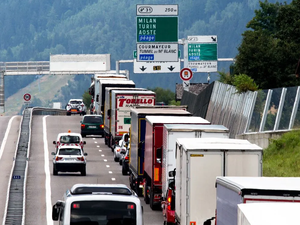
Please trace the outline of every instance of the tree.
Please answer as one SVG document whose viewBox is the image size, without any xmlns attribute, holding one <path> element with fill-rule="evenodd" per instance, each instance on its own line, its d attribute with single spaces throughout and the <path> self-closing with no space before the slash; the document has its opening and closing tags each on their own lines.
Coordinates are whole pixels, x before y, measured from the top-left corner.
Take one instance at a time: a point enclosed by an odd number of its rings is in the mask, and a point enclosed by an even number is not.
<svg viewBox="0 0 300 225">
<path fill-rule="evenodd" d="M 88 110 L 90 108 L 92 97 L 89 93 L 88 89 L 87 91 L 85 91 L 82 97 L 84 103 Z"/>
<path fill-rule="evenodd" d="M 163 102 L 167 105 L 169 105 L 172 100 L 175 100 L 175 95 L 172 91 L 168 89 L 164 89 L 159 87 L 153 89 L 149 89 L 153 91 L 156 93 L 156 102 Z"/>
<path fill-rule="evenodd" d="M 247 24 L 247 28 L 251 28 L 242 34 L 243 39 L 238 51 L 234 68 L 235 74 L 246 74 L 252 78 L 262 89 L 267 89 L 285 86 L 294 86 L 300 83 L 294 76 L 297 63 L 300 57 L 300 31 L 299 31 L 300 20 L 298 16 L 300 12 L 300 0 L 293 1 L 290 5 L 277 3 L 273 4 L 265 0 L 265 2 L 260 2 L 261 9 L 255 11 L 255 17 Z M 292 32 L 296 31 L 296 35 Z"/>
</svg>

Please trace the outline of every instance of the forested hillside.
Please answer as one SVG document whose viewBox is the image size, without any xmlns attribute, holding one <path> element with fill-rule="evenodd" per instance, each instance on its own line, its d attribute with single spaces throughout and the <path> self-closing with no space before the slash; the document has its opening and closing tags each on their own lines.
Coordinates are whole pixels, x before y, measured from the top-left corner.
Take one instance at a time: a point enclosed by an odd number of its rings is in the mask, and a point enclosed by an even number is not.
<svg viewBox="0 0 300 225">
<path fill-rule="evenodd" d="M 242 38 L 241 34 L 246 30 L 246 25 L 255 15 L 254 11 L 259 8 L 259 0 L 253 0 L 162 0 L 84 0 L 1 0 L 0 5 L 0 26 L 2 30 L 0 34 L 0 61 L 49 61 L 49 54 L 111 54 L 111 65 L 114 70 L 116 60 L 127 59 L 132 59 L 133 52 L 136 48 L 136 4 L 179 4 L 179 38 L 185 38 L 189 35 L 218 35 L 218 58 L 231 58 L 235 57 Z M 122 64 L 121 69 L 131 69 L 130 78 L 134 80 L 139 87 L 158 87 L 168 88 L 173 91 L 176 83 L 181 83 L 178 74 L 151 74 L 147 75 L 133 74 L 132 70 L 133 64 Z M 29 77 L 18 76 L 17 82 L 15 77 L 5 77 L 5 94 L 6 98 L 35 79 L 33 76 Z M 197 74 L 191 82 L 206 82 L 206 74 Z M 229 63 L 220 64 L 219 70 L 228 70 Z M 269 0 L 270 3 L 276 0 Z"/>
</svg>

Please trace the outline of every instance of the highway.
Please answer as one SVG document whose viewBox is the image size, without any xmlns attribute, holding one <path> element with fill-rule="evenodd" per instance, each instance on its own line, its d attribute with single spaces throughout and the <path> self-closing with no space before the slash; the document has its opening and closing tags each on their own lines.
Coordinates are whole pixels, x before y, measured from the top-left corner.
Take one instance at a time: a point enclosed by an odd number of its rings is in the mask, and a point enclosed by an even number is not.
<svg viewBox="0 0 300 225">
<path fill-rule="evenodd" d="M 52 157 L 51 153 L 54 149 L 53 141 L 56 140 L 57 134 L 61 132 L 66 132 L 69 130 L 80 133 L 80 124 L 81 116 L 74 115 L 72 116 L 33 116 L 32 122 L 31 141 L 29 152 L 29 164 L 27 176 L 25 213 L 25 225 L 38 225 L 42 224 L 53 225 L 60 223 L 52 221 L 52 206 L 57 200 L 61 200 L 64 192 L 76 183 L 106 183 L 115 184 L 119 183 L 129 185 L 128 176 L 123 176 L 121 172 L 121 166 L 113 160 L 113 153 L 104 143 L 104 139 L 96 136 L 89 136 L 85 138 L 86 144 L 83 150 L 88 153 L 87 160 L 87 176 L 81 176 L 80 173 L 59 173 L 57 177 L 52 175 Z M 0 191 L 5 194 L 0 195 L 0 208 L 5 210 L 5 205 L 8 185 L 19 133 L 21 116 L 13 117 L 0 117 L 0 130 L 1 152 L 3 149 L 3 155 L 0 151 L 0 169 L 1 177 Z M 144 208 L 144 225 L 163 224 L 162 211 L 152 211 L 149 206 L 145 204 L 142 198 L 140 198 Z M 4 210 L 0 210 L 0 215 L 3 221 Z M 9 129 L 9 134 L 6 133 Z"/>
</svg>

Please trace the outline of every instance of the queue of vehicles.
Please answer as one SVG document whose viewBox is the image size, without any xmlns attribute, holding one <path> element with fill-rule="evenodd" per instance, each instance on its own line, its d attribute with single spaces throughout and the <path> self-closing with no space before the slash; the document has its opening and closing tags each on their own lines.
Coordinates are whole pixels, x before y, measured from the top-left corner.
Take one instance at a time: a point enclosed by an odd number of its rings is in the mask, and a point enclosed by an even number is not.
<svg viewBox="0 0 300 225">
<path fill-rule="evenodd" d="M 217 225 L 246 224 L 239 221 L 243 214 L 243 206 L 240 207 L 240 203 L 244 203 L 240 195 L 246 191 L 240 190 L 236 187 L 226 193 L 223 183 L 228 183 L 231 176 L 241 177 L 250 182 L 252 177 L 260 179 L 262 175 L 262 148 L 245 140 L 229 139 L 229 131 L 226 127 L 219 125 L 211 125 L 210 122 L 200 117 L 195 117 L 183 107 L 173 106 L 162 107 L 155 106 L 155 93 L 144 88 L 135 88 L 134 82 L 123 76 L 102 74 L 94 79 L 90 89 L 93 104 L 95 108 L 93 116 L 101 116 L 103 120 L 103 135 L 106 143 L 114 152 L 114 160 L 119 162 L 122 167 L 122 175 L 129 175 L 129 186 L 138 196 L 143 197 L 144 201 L 153 209 L 162 209 L 164 224 L 203 225 L 209 225 L 214 220 Z M 58 220 L 59 209 L 67 203 L 68 199 L 75 198 L 75 194 L 70 194 L 64 200 L 63 204 L 58 202 L 53 209 Z M 88 195 L 79 194 L 81 202 L 96 195 L 91 191 Z M 101 194 L 96 199 L 108 202 L 107 196 Z M 136 205 L 135 224 L 141 224 L 137 216 L 138 210 Z M 291 188 L 290 193 L 283 192 L 283 196 L 290 195 L 295 190 Z M 230 188 L 234 187 L 234 181 L 231 182 Z M 292 201 L 298 201 L 294 195 Z M 106 223 L 109 217 L 103 217 Z M 233 192 L 238 193 L 234 198 Z M 231 198 L 237 202 L 230 202 Z M 227 210 L 232 210 L 228 215 Z M 231 209 L 228 205 L 234 206 Z M 267 199 L 264 195 L 262 199 Z M 265 189 L 262 193 L 266 193 Z"/>
</svg>

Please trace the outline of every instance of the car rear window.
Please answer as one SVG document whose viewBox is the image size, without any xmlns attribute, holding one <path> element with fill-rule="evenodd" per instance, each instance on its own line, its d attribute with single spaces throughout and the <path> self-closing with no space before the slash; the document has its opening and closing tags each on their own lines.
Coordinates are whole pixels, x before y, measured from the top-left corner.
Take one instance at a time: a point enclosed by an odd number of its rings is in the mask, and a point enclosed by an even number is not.
<svg viewBox="0 0 300 225">
<path fill-rule="evenodd" d="M 83 120 L 83 123 L 101 123 L 99 124 L 103 123 L 102 117 L 100 116 L 85 116 Z"/>
<path fill-rule="evenodd" d="M 80 149 L 74 149 L 71 148 L 67 149 L 60 149 L 59 151 L 59 155 L 81 155 L 81 153 Z"/>
<path fill-rule="evenodd" d="M 81 101 L 70 101 L 70 104 L 81 104 L 83 102 Z"/>
<path fill-rule="evenodd" d="M 71 210 L 71 225 L 79 224 L 106 224 L 106 225 L 110 224 L 115 225 L 121 224 L 136 225 L 136 205 L 131 202 L 109 201 L 77 201 L 72 203 Z"/>
<path fill-rule="evenodd" d="M 65 144 L 72 143 L 80 143 L 80 139 L 79 136 L 72 136 L 68 135 L 66 136 L 61 136 L 60 141 L 62 143 L 67 143 Z"/>
</svg>

